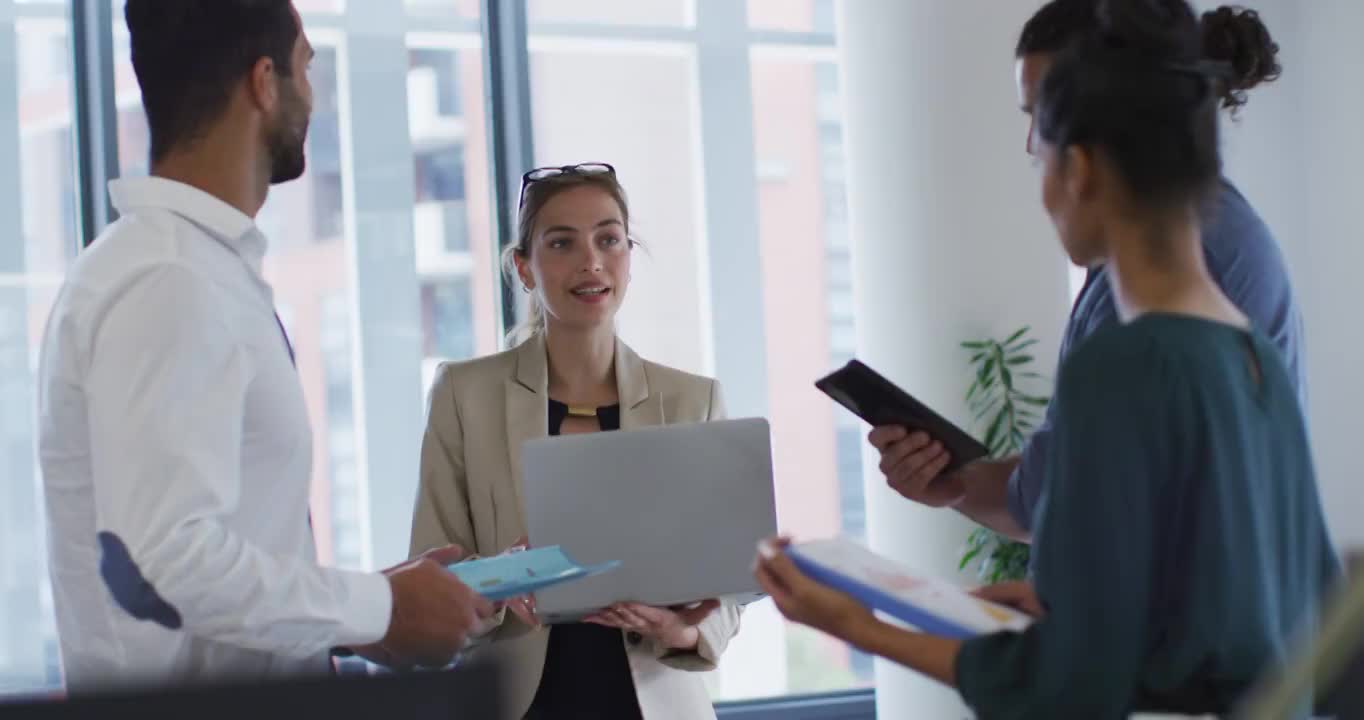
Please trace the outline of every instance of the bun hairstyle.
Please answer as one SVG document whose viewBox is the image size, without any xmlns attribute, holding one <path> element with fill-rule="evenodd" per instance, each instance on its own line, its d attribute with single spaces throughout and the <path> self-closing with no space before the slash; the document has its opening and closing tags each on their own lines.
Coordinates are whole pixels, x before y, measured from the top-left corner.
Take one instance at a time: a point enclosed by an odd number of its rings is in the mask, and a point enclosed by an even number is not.
<svg viewBox="0 0 1364 720">
<path fill-rule="evenodd" d="M 1221 106 L 1235 114 L 1247 101 L 1247 92 L 1261 84 L 1277 80 L 1282 71 L 1278 58 L 1279 47 L 1256 11 L 1236 6 L 1223 6 L 1203 14 L 1199 23 L 1203 59 L 1229 64 L 1232 70 L 1218 88 L 1221 98 Z M 1052 0 L 1041 7 L 1022 28 L 1016 47 L 1016 56 L 1058 53 L 1070 46 L 1077 37 L 1098 32 L 1100 0 Z"/>
<path fill-rule="evenodd" d="M 1247 103 L 1247 91 L 1263 83 L 1272 82 L 1280 77 L 1282 68 L 1278 60 L 1279 45 L 1275 42 L 1256 11 L 1239 7 L 1223 6 L 1203 14 L 1201 24 L 1204 55 L 1209 59 L 1226 63 L 1231 70 L 1222 88 L 1222 107 L 1234 113 Z"/>
<path fill-rule="evenodd" d="M 1201 201 L 1215 185 L 1221 171 L 1216 114 L 1220 89 L 1226 82 L 1224 69 L 1204 59 L 1200 23 L 1186 0 L 1098 0 L 1095 4 L 1095 30 L 1074 38 L 1057 56 L 1041 87 L 1036 112 L 1041 139 L 1059 149 L 1080 145 L 1097 151 L 1108 159 L 1125 182 L 1132 199 L 1151 210 Z"/>
</svg>

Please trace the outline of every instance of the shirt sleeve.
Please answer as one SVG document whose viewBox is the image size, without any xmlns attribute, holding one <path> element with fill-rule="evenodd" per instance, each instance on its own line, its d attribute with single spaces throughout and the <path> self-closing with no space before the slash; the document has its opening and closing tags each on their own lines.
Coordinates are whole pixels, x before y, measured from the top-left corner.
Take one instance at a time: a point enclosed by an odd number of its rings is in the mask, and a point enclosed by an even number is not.
<svg viewBox="0 0 1364 720">
<path fill-rule="evenodd" d="M 1052 426 L 1055 402 L 1051 402 L 1047 407 L 1043 422 L 1029 437 L 1019 456 L 1019 461 L 1009 478 L 1007 500 L 1010 513 L 1019 526 L 1027 530 L 1032 530 L 1034 515 L 1041 494 L 1046 471 L 1046 460 L 1052 439 Z"/>
<path fill-rule="evenodd" d="M 1047 473 L 1047 463 L 1052 454 L 1053 434 L 1061 389 L 1059 382 L 1053 393 L 1052 402 L 1047 406 L 1042 424 L 1029 436 L 1019 456 L 1019 462 L 1010 476 L 1007 489 L 1008 508 L 1014 520 L 1025 530 L 1032 530 Z M 1064 367 L 1071 352 L 1082 346 L 1091 334 L 1115 323 L 1117 319 L 1116 310 L 1106 276 L 1101 269 L 1092 269 L 1068 321 L 1059 359 L 1059 367 Z"/>
<path fill-rule="evenodd" d="M 132 283 L 92 326 L 86 376 L 96 521 L 102 550 L 101 573 L 117 604 L 136 617 L 226 644 L 300 658 L 322 654 L 332 647 L 375 643 L 387 632 L 392 606 L 391 590 L 384 575 L 322 568 L 312 556 L 274 555 L 240 536 L 228 520 L 237 512 L 244 484 L 241 461 L 246 393 L 253 375 L 252 358 L 234 338 L 222 318 L 221 299 L 208 288 L 208 280 L 184 266 L 168 265 L 151 269 Z"/>
<path fill-rule="evenodd" d="M 1038 527 L 1034 546 L 1037 588 L 1048 615 L 1025 631 L 1000 633 L 968 641 L 959 654 L 956 669 L 961 695 L 983 718 L 1122 717 L 1133 703 L 1146 652 L 1148 613 L 1154 580 L 1154 524 L 1159 485 L 1174 465 L 1172 441 L 1182 431 L 1169 407 L 1180 391 L 1161 369 L 1156 353 L 1118 353 L 1099 350 L 1080 358 L 1064 371 L 1048 461 L 1052 471 L 1038 508 Z"/>
</svg>

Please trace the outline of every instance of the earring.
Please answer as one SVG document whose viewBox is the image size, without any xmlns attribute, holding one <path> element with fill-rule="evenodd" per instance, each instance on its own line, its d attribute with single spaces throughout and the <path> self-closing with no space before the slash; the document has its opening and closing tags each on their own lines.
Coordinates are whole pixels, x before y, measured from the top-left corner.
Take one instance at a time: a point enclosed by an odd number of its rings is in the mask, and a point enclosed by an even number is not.
<svg viewBox="0 0 1364 720">
<path fill-rule="evenodd" d="M 523 292 L 527 294 L 528 294 L 532 291 L 531 290 L 528 286 L 523 284 Z"/>
</svg>

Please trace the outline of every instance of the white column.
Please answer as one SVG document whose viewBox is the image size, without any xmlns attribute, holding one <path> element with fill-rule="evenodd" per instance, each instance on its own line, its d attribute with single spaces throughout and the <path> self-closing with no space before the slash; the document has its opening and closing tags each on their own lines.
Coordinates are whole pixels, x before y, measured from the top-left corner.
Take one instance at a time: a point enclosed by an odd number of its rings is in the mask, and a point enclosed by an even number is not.
<svg viewBox="0 0 1364 720">
<path fill-rule="evenodd" d="M 961 424 L 969 420 L 962 400 L 969 376 L 959 342 L 1031 324 L 1040 340 L 1040 371 L 1050 374 L 1068 308 L 1067 264 L 1040 204 L 1039 178 L 1024 152 L 1027 121 L 1018 109 L 1013 84 L 1013 50 L 1019 28 L 1038 3 L 1002 3 L 995 0 L 858 0 L 842 3 L 839 44 L 843 60 L 859 357 Z M 918 508 L 886 488 L 872 458 L 865 462 L 870 540 L 873 548 L 924 572 L 952 575 L 969 525 L 953 512 Z M 891 663 L 879 662 L 876 673 L 879 714 L 886 717 L 961 717 L 966 714 L 955 693 Z"/>
<path fill-rule="evenodd" d="M 1360 311 L 1364 306 L 1364 287 L 1359 280 L 1364 264 L 1364 182 L 1359 171 L 1364 167 L 1364 138 L 1359 131 L 1359 119 L 1364 113 L 1364 61 L 1349 29 L 1364 27 L 1364 5 L 1356 0 L 1332 0 L 1295 6 L 1304 14 L 1301 58 L 1285 57 L 1285 73 L 1293 73 L 1292 82 L 1302 84 L 1305 102 L 1298 117 L 1300 126 L 1275 142 L 1308 142 L 1307 176 L 1295 188 L 1304 193 L 1305 227 L 1291 238 L 1292 252 L 1307 260 L 1295 284 L 1304 308 L 1308 345 L 1308 378 L 1311 430 L 1318 463 L 1318 482 L 1337 545 L 1364 551 L 1364 495 L 1359 448 L 1359 409 L 1364 403 L 1364 384 L 1359 373 L 1360 359 L 1364 354 L 1364 323 L 1360 323 Z"/>
<path fill-rule="evenodd" d="M 385 568 L 406 559 L 419 469 L 419 445 L 423 429 L 421 304 L 413 236 L 414 176 L 406 80 L 409 67 L 402 4 L 396 0 L 367 0 L 347 4 L 345 50 L 339 69 L 344 206 L 353 285 L 356 448 L 363 474 L 361 502 L 367 527 L 365 561 L 369 568 Z"/>
</svg>

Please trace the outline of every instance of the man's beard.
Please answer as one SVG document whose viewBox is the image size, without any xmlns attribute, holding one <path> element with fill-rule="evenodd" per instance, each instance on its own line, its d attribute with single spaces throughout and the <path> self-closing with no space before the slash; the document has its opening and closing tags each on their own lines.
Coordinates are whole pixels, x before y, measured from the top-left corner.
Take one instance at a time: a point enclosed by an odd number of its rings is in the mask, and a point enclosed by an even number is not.
<svg viewBox="0 0 1364 720">
<path fill-rule="evenodd" d="M 278 184 L 295 180 L 303 174 L 306 168 L 305 146 L 308 127 L 308 110 L 300 98 L 290 90 L 285 90 L 278 123 L 269 132 L 267 139 L 267 150 L 270 162 L 270 184 Z"/>
</svg>

